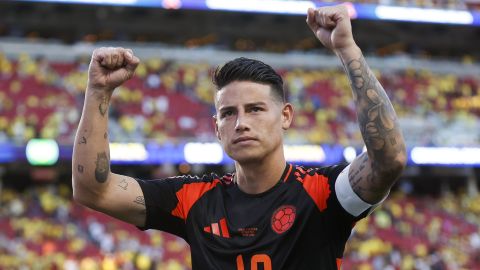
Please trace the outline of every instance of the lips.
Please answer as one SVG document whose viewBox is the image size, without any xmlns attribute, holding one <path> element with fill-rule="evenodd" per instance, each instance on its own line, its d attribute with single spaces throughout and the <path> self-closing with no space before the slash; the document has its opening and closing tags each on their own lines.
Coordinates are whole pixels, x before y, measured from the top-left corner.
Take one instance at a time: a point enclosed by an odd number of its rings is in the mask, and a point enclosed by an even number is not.
<svg viewBox="0 0 480 270">
<path fill-rule="evenodd" d="M 241 142 L 246 141 L 257 140 L 253 137 L 245 136 L 241 136 L 243 137 L 240 137 L 234 140 L 233 143 L 234 144 L 240 143 Z"/>
</svg>

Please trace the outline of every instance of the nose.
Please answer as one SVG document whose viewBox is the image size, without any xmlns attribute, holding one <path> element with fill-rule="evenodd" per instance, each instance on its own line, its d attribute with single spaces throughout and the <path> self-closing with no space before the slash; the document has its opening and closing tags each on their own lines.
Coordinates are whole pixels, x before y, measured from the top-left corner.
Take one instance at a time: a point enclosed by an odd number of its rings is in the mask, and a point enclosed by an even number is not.
<svg viewBox="0 0 480 270">
<path fill-rule="evenodd" d="M 237 132 L 246 131 L 250 130 L 249 129 L 246 119 L 247 120 L 245 115 L 243 114 L 245 113 L 238 113 L 235 125 L 235 131 Z"/>
</svg>

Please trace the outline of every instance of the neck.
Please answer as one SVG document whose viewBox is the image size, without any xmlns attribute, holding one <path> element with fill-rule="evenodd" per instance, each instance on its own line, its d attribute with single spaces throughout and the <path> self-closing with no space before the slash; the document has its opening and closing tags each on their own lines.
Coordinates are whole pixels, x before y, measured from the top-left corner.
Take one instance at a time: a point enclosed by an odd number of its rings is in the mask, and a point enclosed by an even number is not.
<svg viewBox="0 0 480 270">
<path fill-rule="evenodd" d="M 242 163 L 236 162 L 235 165 L 236 171 L 235 176 L 235 180 L 240 189 L 244 192 L 250 194 L 258 194 L 267 191 L 279 182 L 285 168 L 286 161 L 283 152 L 278 157 L 266 158 L 259 162 Z"/>
</svg>

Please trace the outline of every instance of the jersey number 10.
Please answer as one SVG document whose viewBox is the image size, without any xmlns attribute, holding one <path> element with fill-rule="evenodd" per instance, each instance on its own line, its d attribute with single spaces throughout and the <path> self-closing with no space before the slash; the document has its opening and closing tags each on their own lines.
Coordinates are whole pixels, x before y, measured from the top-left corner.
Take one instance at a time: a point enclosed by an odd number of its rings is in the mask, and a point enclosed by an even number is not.
<svg viewBox="0 0 480 270">
<path fill-rule="evenodd" d="M 258 270 L 258 266 L 261 262 L 263 265 L 264 270 L 272 270 L 272 265 L 271 260 L 269 256 L 265 254 L 257 254 L 251 257 L 251 270 Z M 236 259 L 237 266 L 237 270 L 245 270 L 244 263 L 242 255 L 238 255 Z"/>
</svg>

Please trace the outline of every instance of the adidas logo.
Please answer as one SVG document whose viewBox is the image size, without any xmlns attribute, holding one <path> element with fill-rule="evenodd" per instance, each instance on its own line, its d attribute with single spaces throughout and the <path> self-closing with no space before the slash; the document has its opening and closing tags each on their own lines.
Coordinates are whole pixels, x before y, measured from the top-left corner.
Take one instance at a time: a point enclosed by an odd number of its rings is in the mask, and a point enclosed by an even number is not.
<svg viewBox="0 0 480 270">
<path fill-rule="evenodd" d="M 203 230 L 208 233 L 213 233 L 211 234 L 215 235 L 226 238 L 230 238 L 230 237 L 227 225 L 226 220 L 227 219 L 223 218 L 217 223 L 213 223 L 209 226 L 204 227 L 204 229 Z"/>
</svg>

